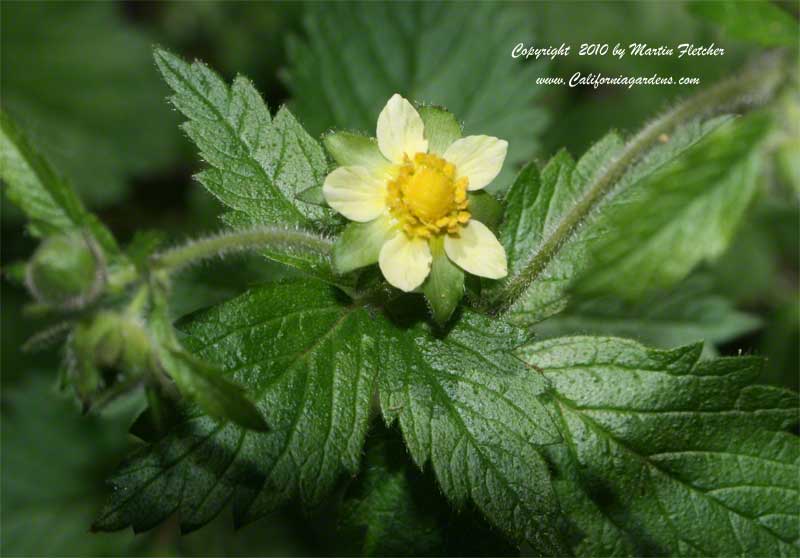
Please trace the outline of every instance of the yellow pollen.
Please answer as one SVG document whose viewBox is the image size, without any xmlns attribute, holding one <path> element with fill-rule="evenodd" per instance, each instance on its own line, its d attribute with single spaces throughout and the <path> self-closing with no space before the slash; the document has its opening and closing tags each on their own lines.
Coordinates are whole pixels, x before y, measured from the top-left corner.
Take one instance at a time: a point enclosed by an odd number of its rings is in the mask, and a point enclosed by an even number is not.
<svg viewBox="0 0 800 558">
<path fill-rule="evenodd" d="M 467 177 L 455 178 L 455 166 L 434 154 L 417 153 L 412 160 L 406 157 L 404 163 L 400 165 L 396 177 L 387 182 L 387 204 L 391 212 L 408 236 L 426 238 L 442 234 L 456 234 L 462 226 L 469 221 L 467 190 L 468 182 Z"/>
</svg>

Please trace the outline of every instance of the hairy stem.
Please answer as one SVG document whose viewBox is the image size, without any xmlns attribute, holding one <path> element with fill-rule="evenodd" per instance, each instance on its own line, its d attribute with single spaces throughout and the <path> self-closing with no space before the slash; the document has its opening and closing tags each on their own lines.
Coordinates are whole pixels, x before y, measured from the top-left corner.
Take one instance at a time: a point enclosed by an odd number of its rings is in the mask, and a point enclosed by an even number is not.
<svg viewBox="0 0 800 558">
<path fill-rule="evenodd" d="M 239 252 L 265 250 L 272 248 L 310 250 L 325 256 L 331 251 L 331 242 L 325 238 L 300 230 L 264 227 L 239 231 L 232 231 L 191 241 L 183 245 L 155 255 L 151 259 L 152 271 L 161 271 L 174 272 L 200 261 Z"/>
<path fill-rule="evenodd" d="M 613 190 L 619 179 L 655 145 L 664 134 L 669 135 L 676 127 L 693 119 L 728 110 L 732 110 L 738 106 L 757 103 L 768 97 L 782 80 L 784 64 L 780 53 L 772 53 L 753 64 L 740 74 L 723 81 L 677 105 L 647 125 L 631 138 L 615 158 L 590 180 L 582 197 L 551 234 L 543 242 L 536 253 L 520 273 L 509 281 L 501 292 L 487 302 L 494 313 L 503 313 L 509 309 L 538 277 L 557 254 L 561 246 L 577 229 L 595 207 Z"/>
</svg>

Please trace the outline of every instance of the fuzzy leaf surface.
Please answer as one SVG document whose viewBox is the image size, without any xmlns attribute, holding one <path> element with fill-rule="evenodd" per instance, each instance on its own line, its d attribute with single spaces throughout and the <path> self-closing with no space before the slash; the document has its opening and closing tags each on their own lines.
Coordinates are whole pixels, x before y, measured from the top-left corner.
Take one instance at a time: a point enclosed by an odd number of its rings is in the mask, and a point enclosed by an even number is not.
<svg viewBox="0 0 800 558">
<path fill-rule="evenodd" d="M 429 461 L 445 495 L 460 508 L 470 498 L 487 518 L 519 543 L 526 542 L 543 553 L 561 553 L 559 537 L 552 529 L 555 506 L 547 467 L 540 453 L 541 447 L 558 443 L 560 438 L 540 398 L 547 390 L 546 382 L 528 369 L 510 352 L 524 340 L 517 330 L 476 314 L 466 313 L 443 339 L 436 339 L 425 326 L 390 331 L 391 337 L 382 343 L 380 386 L 381 405 L 386 422 L 398 421 L 412 458 L 420 467 Z"/>
<path fill-rule="evenodd" d="M 762 158 L 758 147 L 769 126 L 768 120 L 760 115 L 754 115 L 722 126 L 680 157 L 658 171 L 642 178 L 632 195 L 606 212 L 601 225 L 608 233 L 590 241 L 589 251 L 590 265 L 578 282 L 578 289 L 596 293 L 612 293 L 634 299 L 657 289 L 668 287 L 684 277 L 698 263 L 719 257 L 728 246 L 757 190 Z"/>
<path fill-rule="evenodd" d="M 589 249 L 609 233 L 611 225 L 605 217 L 619 207 L 627 207 L 644 192 L 657 186 L 652 179 L 679 165 L 692 152 L 715 148 L 720 142 L 700 142 L 727 121 L 725 116 L 704 122 L 694 121 L 678 128 L 666 142 L 652 149 L 612 184 L 606 185 L 602 179 L 604 173 L 624 148 L 623 140 L 615 133 L 609 133 L 576 162 L 564 150 L 553 157 L 541 171 L 529 164 L 519 175 L 507 197 L 505 217 L 500 229 L 500 238 L 509 256 L 509 278 L 490 287 L 494 293 L 504 292 L 510 296 L 509 320 L 520 325 L 530 326 L 564 309 L 569 299 L 569 289 L 575 279 L 585 273 L 592 264 Z M 709 174 L 709 168 L 718 169 L 726 162 L 717 156 L 698 168 L 693 183 L 698 183 Z M 710 235 L 709 243 L 723 244 L 723 240 L 712 236 L 718 231 L 712 224 L 703 229 L 702 223 L 695 226 L 696 235 Z M 721 189 L 720 197 L 743 198 L 731 185 Z M 620 238 L 635 246 L 641 242 L 638 237 L 615 230 Z M 703 246 L 705 238 L 695 236 L 690 243 Z M 661 220 L 672 224 L 670 213 L 665 212 Z M 691 263 L 688 257 L 680 262 L 685 269 Z M 728 216 L 735 221 L 739 213 L 732 212 Z M 695 189 L 691 193 L 702 199 L 702 194 Z M 647 261 L 658 271 L 658 262 Z M 690 239 L 680 238 L 685 244 Z M 674 220 L 680 221 L 680 213 Z"/>
<path fill-rule="evenodd" d="M 192 413 L 170 433 L 133 456 L 111 480 L 116 489 L 95 527 L 109 531 L 130 525 L 138 531 L 154 527 L 177 509 L 183 530 L 192 530 L 210 521 L 230 501 L 237 525 L 262 516 L 296 494 L 306 503 L 317 503 L 344 470 L 356 472 L 360 459 L 377 367 L 374 340 L 366 333 L 380 326 L 381 318 L 372 316 L 365 308 L 345 305 L 330 288 L 319 282 L 288 282 L 260 287 L 192 318 L 186 326 L 184 343 L 200 358 L 220 366 L 238 384 L 245 387 L 272 430 L 266 433 L 245 430 L 232 424 L 219 423 L 199 413 Z"/>
<path fill-rule="evenodd" d="M 221 424 L 197 413 L 190 414 L 171 433 L 135 454 L 112 479 L 115 490 L 95 528 L 111 530 L 131 525 L 137 530 L 149 529 L 177 510 L 184 530 L 195 529 L 211 519 L 230 501 L 237 524 L 262 516 L 295 495 L 307 503 L 318 503 L 344 469 L 354 473 L 359 465 L 371 400 L 380 371 L 381 404 L 386 421 L 398 419 L 414 461 L 420 466 L 429 460 L 446 496 L 461 509 L 472 501 L 485 516 L 519 543 L 528 542 L 545 551 L 560 551 L 558 537 L 550 529 L 555 511 L 547 467 L 540 453 L 542 446 L 561 441 L 540 398 L 547 385 L 509 352 L 524 340 L 518 331 L 470 313 L 441 341 L 426 327 L 397 328 L 377 311 L 348 303 L 319 282 L 292 282 L 258 288 L 189 320 L 183 342 L 201 358 L 219 366 L 245 387 L 272 430 L 266 433 L 247 431 L 230 424 Z M 489 349 L 478 353 L 471 349 L 488 337 Z"/>
<path fill-rule="evenodd" d="M 59 176 L 42 156 L 29 142 L 21 131 L 5 113 L 0 113 L 0 177 L 5 185 L 4 192 L 8 199 L 21 209 L 29 220 L 29 230 L 34 236 L 43 237 L 53 234 L 64 233 L 77 229 L 87 229 L 107 251 L 116 251 L 116 244 L 110 233 L 97 218 L 86 210 L 80 199 L 67 181 Z"/>
<path fill-rule="evenodd" d="M 459 4 L 455 3 L 335 3 L 310 5 L 305 21 L 306 40 L 291 40 L 288 45 L 290 64 L 286 79 L 293 96 L 292 108 L 312 133 L 321 133 L 331 128 L 354 129 L 374 135 L 378 113 L 392 94 L 399 93 L 413 101 L 444 106 L 464 123 L 463 135 L 486 134 L 508 140 L 509 150 L 503 171 L 490 188 L 506 189 L 518 167 L 532 156 L 538 147 L 537 136 L 546 124 L 546 114 L 536 103 L 538 89 L 529 85 L 546 70 L 546 62 L 513 59 L 510 54 L 518 42 L 533 43 L 535 34 L 522 6 L 500 11 L 488 3 Z"/>
<path fill-rule="evenodd" d="M 237 229 L 258 226 L 279 226 L 315 231 L 314 221 L 330 217 L 330 210 L 299 200 L 303 192 L 321 185 L 327 170 L 327 163 L 321 145 L 309 135 L 286 108 L 281 108 L 273 119 L 263 100 L 250 81 L 239 75 L 230 87 L 215 73 L 199 61 L 191 64 L 164 50 L 156 50 L 155 59 L 165 79 L 173 90 L 172 102 L 188 119 L 183 128 L 199 149 L 201 156 L 210 166 L 196 176 L 200 182 L 225 205 L 232 210 L 223 216 L 224 221 Z M 264 256 L 295 267 L 316 277 L 333 281 L 327 254 L 320 255 L 317 250 L 304 250 L 282 244 L 266 250 Z"/>
<path fill-rule="evenodd" d="M 165 79 L 174 92 L 171 101 L 188 119 L 182 126 L 200 151 L 200 156 L 211 166 L 197 176 L 201 183 L 224 204 L 234 210 L 245 212 L 253 219 L 253 224 L 270 225 L 300 225 L 320 214 L 321 208 L 293 202 L 297 194 L 321 183 L 327 169 L 321 146 L 305 132 L 288 110 L 281 108 L 273 119 L 262 98 L 249 80 L 240 76 L 229 87 L 217 74 L 200 62 L 189 64 L 165 50 L 155 50 L 155 60 Z"/>
<path fill-rule="evenodd" d="M 548 340 L 525 347 L 518 354 L 553 384 L 554 413 L 566 440 L 565 446 L 550 447 L 558 478 L 556 486 L 564 515 L 574 531 L 573 547 L 578 555 L 649 555 L 660 554 L 715 556 L 796 556 L 798 548 L 800 504 L 797 479 L 800 451 L 797 437 L 784 431 L 798 421 L 797 395 L 783 389 L 755 384 L 763 368 L 763 360 L 753 357 L 723 358 L 700 362 L 701 344 L 670 350 L 649 349 L 632 341 L 614 338 L 574 337 Z"/>
</svg>

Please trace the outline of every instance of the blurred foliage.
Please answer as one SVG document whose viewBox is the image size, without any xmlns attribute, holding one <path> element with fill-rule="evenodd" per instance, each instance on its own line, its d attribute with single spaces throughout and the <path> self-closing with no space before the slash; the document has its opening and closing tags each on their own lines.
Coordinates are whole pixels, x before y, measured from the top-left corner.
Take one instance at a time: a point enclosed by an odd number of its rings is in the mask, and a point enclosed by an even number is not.
<svg viewBox="0 0 800 558">
<path fill-rule="evenodd" d="M 105 206 L 126 199 L 130 178 L 157 170 L 174 161 L 179 139 L 175 120 L 163 102 L 165 89 L 154 72 L 150 54 L 152 36 L 124 20 L 119 5 L 108 3 L 83 3 L 11 2 L 3 5 L 0 34 L 2 43 L 2 105 L 15 119 L 54 166 L 70 178 L 90 206 Z"/>
<path fill-rule="evenodd" d="M 124 416 L 112 420 L 81 417 L 77 414 L 75 405 L 56 395 L 52 378 L 47 380 L 39 370 L 29 370 L 27 379 L 15 389 L 4 394 L 2 418 L 2 531 L 0 551 L 4 555 L 47 556 L 68 554 L 74 556 L 83 556 L 119 553 L 129 554 L 137 552 L 137 541 L 128 533 L 87 537 L 87 529 L 103 496 L 102 486 L 97 483 L 125 452 L 127 422 Z"/>
<path fill-rule="evenodd" d="M 107 476 L 127 450 L 126 431 L 132 417 L 142 406 L 136 398 L 122 402 L 101 418 L 78 415 L 75 405 L 56 394 L 54 385 L 43 370 L 29 370 L 29 377 L 15 389 L 3 396 L 2 433 L 2 527 L 0 531 L 0 552 L 5 556 L 149 556 L 168 555 L 213 556 L 291 555 L 315 553 L 319 550 L 307 545 L 297 531 L 296 512 L 288 511 L 239 530 L 234 529 L 228 516 L 215 521 L 210 528 L 182 537 L 175 522 L 167 522 L 157 530 L 143 535 L 135 535 L 129 531 L 110 534 L 88 532 L 88 527 L 97 513 L 106 491 L 98 480 Z"/>
<path fill-rule="evenodd" d="M 717 355 L 717 346 L 737 339 L 760 328 L 761 322 L 757 317 L 737 310 L 730 300 L 719 294 L 712 278 L 706 275 L 695 275 L 670 289 L 655 292 L 634 303 L 612 296 L 604 296 L 577 300 L 563 312 L 535 326 L 534 331 L 542 338 L 580 334 L 614 335 L 638 340 L 649 346 L 668 348 L 686 345 L 700 339 L 705 341 L 704 356 Z"/>
<path fill-rule="evenodd" d="M 502 10 L 492 3 L 432 3 L 314 4 L 304 19 L 305 39 L 292 38 L 289 43 L 289 66 L 285 74 L 293 98 L 292 107 L 299 120 L 314 135 L 334 127 L 373 134 L 377 116 L 386 100 L 395 92 L 417 102 L 443 106 L 463 120 L 464 135 L 487 134 L 505 139 L 510 143 L 504 169 L 489 188 L 500 192 L 507 188 L 513 176 L 540 148 L 540 137 L 547 121 L 547 114 L 539 102 L 540 90 L 530 84 L 546 73 L 547 62 L 514 60 L 510 55 L 510 38 L 530 44 L 538 38 L 536 17 L 527 17 L 528 8 L 522 4 L 504 4 Z"/>
<path fill-rule="evenodd" d="M 698 2 L 688 6 L 678 2 L 541 2 L 487 7 L 484 21 L 463 21 L 466 30 L 484 27 L 487 20 L 502 22 L 477 35 L 468 33 L 454 52 L 439 43 L 436 26 L 417 39 L 413 54 L 384 52 L 393 80 L 382 81 L 360 75 L 357 60 L 373 52 L 362 47 L 363 34 L 353 8 L 287 3 L 208 2 L 149 3 L 5 2 L 0 17 L 1 103 L 59 171 L 74 183 L 87 206 L 104 208 L 102 217 L 123 240 L 142 227 L 167 230 L 165 244 L 216 226 L 220 207 L 189 180 L 194 156 L 165 100 L 167 92 L 152 63 L 150 45 L 158 42 L 188 58 L 201 57 L 228 79 L 240 73 L 251 78 L 273 111 L 293 93 L 300 121 L 316 134 L 334 125 L 370 130 L 386 91 L 426 68 L 434 72 L 455 55 L 469 63 L 483 53 L 482 71 L 456 72 L 445 81 L 418 81 L 405 92 L 418 99 L 448 105 L 473 125 L 524 144 L 513 161 L 521 162 L 535 153 L 543 157 L 564 146 L 577 155 L 612 128 L 631 130 L 696 88 L 535 88 L 531 82 L 548 65 L 494 58 L 496 49 L 521 42 L 542 44 L 621 43 L 716 43 L 727 48 L 724 57 L 579 57 L 574 55 L 551 62 L 546 73 L 567 78 L 576 71 L 608 74 L 700 76 L 706 86 L 741 64 L 753 42 L 768 45 L 786 44 L 793 36 L 785 6 L 764 3 Z M 19 347 L 46 323 L 22 312 L 29 295 L 5 279 L 0 286 L 2 394 L 2 489 L 0 551 L 5 555 L 302 555 L 375 550 L 388 540 L 392 554 L 432 551 L 464 555 L 515 550 L 473 513 L 450 514 L 429 473 L 419 473 L 389 433 L 369 440 L 363 475 L 342 485 L 339 502 L 310 516 L 291 506 L 235 532 L 227 512 L 199 531 L 181 536 L 176 519 L 145 535 L 87 533 L 107 491 L 102 481 L 125 453 L 130 408 L 114 418 L 80 417 L 76 407 L 55 395 L 52 385 L 59 356 L 53 351 L 31 355 Z M 748 217 L 726 254 L 703 268 L 702 283 L 683 284 L 648 306 L 647 317 L 672 319 L 670 302 L 675 296 L 698 300 L 695 311 L 728 318 L 723 329 L 704 313 L 698 327 L 723 355 L 740 352 L 767 355 L 766 382 L 797 388 L 800 338 L 798 167 L 800 107 L 796 82 L 779 105 L 783 134 L 774 138 L 772 163 Z M 288 273 L 260 258 L 243 258 L 187 270 L 177 279 L 172 311 L 177 317 L 235 296 L 249 286 Z M 348 52 L 350 63 L 330 79 L 334 83 L 353 72 L 353 97 L 367 104 L 355 115 L 319 109 L 332 95 L 323 88 L 302 99 L 298 94 L 317 61 L 336 52 Z M 633 311 L 624 302 L 592 301 L 540 326 L 542 331 L 594 331 L 599 320 Z M 5 276 L 10 264 L 32 253 L 35 246 L 4 199 L 2 211 L 2 265 Z M 669 345 L 686 338 L 687 327 L 652 329 L 649 323 L 635 331 L 617 331 L 606 323 L 600 329 Z M 376 5 L 365 11 L 382 25 L 378 38 L 387 49 L 398 47 L 389 32 L 403 29 L 404 21 Z M 446 537 L 405 541 L 396 530 L 405 520 L 445 526 Z M 478 84 L 487 95 L 472 114 L 458 106 Z M 507 120 L 492 130 L 493 110 L 508 111 Z M 692 322 L 701 314 L 692 312 L 677 317 Z M 467 4 L 448 8 L 465 15 Z M 512 92 L 501 81 L 516 79 Z"/>
<path fill-rule="evenodd" d="M 748 2 L 735 2 L 731 0 L 727 0 L 716 2 L 703 2 L 696 0 L 689 5 L 691 12 L 720 26 L 725 34 L 731 37 L 763 46 L 797 46 L 797 23 L 792 16 L 786 11 L 766 0 L 759 0 Z"/>
<path fill-rule="evenodd" d="M 574 73 L 600 73 L 610 76 L 625 75 L 696 76 L 702 79 L 700 87 L 708 86 L 741 64 L 744 53 L 744 47 L 720 40 L 719 33 L 711 26 L 692 17 L 681 2 L 653 2 L 622 1 L 618 2 L 547 2 L 528 9 L 541 21 L 544 43 L 558 45 L 563 42 L 574 47 L 571 56 L 557 58 L 551 70 L 552 75 L 568 78 Z M 696 86 L 675 86 L 626 88 L 608 87 L 595 90 L 587 86 L 568 89 L 562 87 L 548 92 L 559 118 L 544 136 L 549 152 L 565 146 L 571 153 L 580 153 L 610 129 L 633 131 L 678 100 L 697 90 Z M 645 43 L 649 46 L 674 45 L 685 42 L 706 45 L 713 42 L 726 48 L 725 56 L 682 58 L 667 56 L 632 56 L 629 51 L 621 60 L 613 56 L 576 56 L 579 44 L 608 43 L 611 50 L 616 43 L 627 48 L 633 43 Z"/>
</svg>

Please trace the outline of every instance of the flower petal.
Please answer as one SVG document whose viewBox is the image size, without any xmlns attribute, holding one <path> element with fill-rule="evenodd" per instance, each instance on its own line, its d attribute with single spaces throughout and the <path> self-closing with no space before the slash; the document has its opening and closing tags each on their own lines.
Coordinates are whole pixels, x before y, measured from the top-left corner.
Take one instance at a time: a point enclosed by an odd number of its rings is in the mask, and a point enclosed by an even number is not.
<svg viewBox="0 0 800 558">
<path fill-rule="evenodd" d="M 427 152 L 428 143 L 424 136 L 424 124 L 419 114 L 410 102 L 397 93 L 391 97 L 378 117 L 376 134 L 380 150 L 389 161 L 395 163 L 402 163 L 404 153 L 411 158 L 418 152 Z"/>
<path fill-rule="evenodd" d="M 450 145 L 444 155 L 444 159 L 456 166 L 456 173 L 458 177 L 466 176 L 469 180 L 468 190 L 473 191 L 482 189 L 490 183 L 500 172 L 507 153 L 508 142 L 494 137 L 481 135 L 482 136 L 470 136 L 457 140 Z"/>
<path fill-rule="evenodd" d="M 507 276 L 507 260 L 505 250 L 491 231 L 483 224 L 473 219 L 460 229 L 458 237 L 446 236 L 444 244 L 447 256 L 460 267 L 471 274 L 492 279 L 499 279 Z"/>
<path fill-rule="evenodd" d="M 355 166 L 337 168 L 327 176 L 323 185 L 323 194 L 329 206 L 350 220 L 360 222 L 368 222 L 380 216 L 386 210 L 386 183 L 376 174 L 363 167 Z"/>
<path fill-rule="evenodd" d="M 429 274 L 432 260 L 432 255 L 427 241 L 419 238 L 410 239 L 404 232 L 400 232 L 384 244 L 379 254 L 379 265 L 382 272 L 387 281 L 394 286 L 406 292 L 410 292 L 422 284 Z"/>
</svg>

